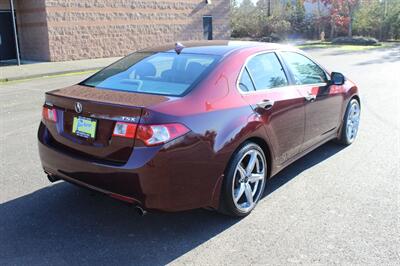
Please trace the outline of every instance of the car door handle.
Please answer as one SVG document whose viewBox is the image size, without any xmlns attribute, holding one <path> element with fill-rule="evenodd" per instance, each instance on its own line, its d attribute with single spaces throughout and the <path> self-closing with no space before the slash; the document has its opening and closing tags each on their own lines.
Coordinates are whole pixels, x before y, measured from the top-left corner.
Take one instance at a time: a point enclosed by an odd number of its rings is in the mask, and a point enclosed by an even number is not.
<svg viewBox="0 0 400 266">
<path fill-rule="evenodd" d="M 304 97 L 306 101 L 313 102 L 316 100 L 316 95 L 314 95 L 310 92 L 309 91 L 305 97 Z"/>
<path fill-rule="evenodd" d="M 264 108 L 262 109 L 268 110 L 272 108 L 274 104 L 274 101 L 265 99 L 266 100 L 264 100 L 256 105 L 260 108 Z"/>
</svg>

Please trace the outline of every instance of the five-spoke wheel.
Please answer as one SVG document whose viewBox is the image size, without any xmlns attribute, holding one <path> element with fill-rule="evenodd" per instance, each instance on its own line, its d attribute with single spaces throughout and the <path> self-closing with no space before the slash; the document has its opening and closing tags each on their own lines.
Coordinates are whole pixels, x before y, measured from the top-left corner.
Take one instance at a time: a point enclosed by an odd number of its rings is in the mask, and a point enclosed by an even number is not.
<svg viewBox="0 0 400 266">
<path fill-rule="evenodd" d="M 221 211 L 228 214 L 236 216 L 244 216 L 251 212 L 261 197 L 264 190 L 267 170 L 266 159 L 263 150 L 255 143 L 248 142 L 243 145 L 235 154 L 226 172 L 221 202 Z"/>
<path fill-rule="evenodd" d="M 348 141 L 349 142 L 353 142 L 357 134 L 360 116 L 360 109 L 359 105 L 357 101 L 353 101 L 350 106 L 349 113 L 346 122 L 346 134 Z"/>
<path fill-rule="evenodd" d="M 340 135 L 338 141 L 343 144 L 348 145 L 352 144 L 357 136 L 360 119 L 360 106 L 359 102 L 355 99 L 352 99 L 349 103 L 346 110 L 343 120 L 342 130 Z"/>
<path fill-rule="evenodd" d="M 232 183 L 232 190 L 234 202 L 237 208 L 244 212 L 248 210 L 253 208 L 255 203 L 259 199 L 261 190 L 265 181 L 265 165 L 264 161 L 263 156 L 258 150 L 254 149 L 245 153 L 237 164 L 236 169 L 234 176 L 235 180 Z"/>
</svg>

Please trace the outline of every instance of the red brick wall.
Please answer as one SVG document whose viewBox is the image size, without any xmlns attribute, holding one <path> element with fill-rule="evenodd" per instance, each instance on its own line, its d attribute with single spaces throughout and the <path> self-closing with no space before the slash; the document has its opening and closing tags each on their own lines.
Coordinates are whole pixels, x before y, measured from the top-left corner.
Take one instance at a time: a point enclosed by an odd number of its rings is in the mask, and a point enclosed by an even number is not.
<svg viewBox="0 0 400 266">
<path fill-rule="evenodd" d="M 14 1 L 15 5 L 17 22 L 18 33 L 21 56 L 22 59 L 47 61 L 51 60 L 46 16 L 45 0 L 20 0 Z"/>
<path fill-rule="evenodd" d="M 227 39 L 230 35 L 229 20 L 230 0 L 213 0 L 211 5 L 206 5 L 204 0 L 145 0 L 139 1 L 117 0 L 42 0 L 46 2 L 46 7 L 49 47 L 50 60 L 54 61 L 116 56 L 121 56 L 140 48 L 180 40 L 190 40 L 203 39 L 203 30 L 202 19 L 203 15 L 213 15 L 213 39 Z"/>
</svg>

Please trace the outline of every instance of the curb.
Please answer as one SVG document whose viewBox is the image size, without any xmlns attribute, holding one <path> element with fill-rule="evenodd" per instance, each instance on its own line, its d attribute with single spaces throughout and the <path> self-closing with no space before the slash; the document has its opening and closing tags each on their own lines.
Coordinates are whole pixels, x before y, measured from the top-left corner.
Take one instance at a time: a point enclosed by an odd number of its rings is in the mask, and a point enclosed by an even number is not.
<svg viewBox="0 0 400 266">
<path fill-rule="evenodd" d="M 67 70 L 52 72 L 45 73 L 41 73 L 29 75 L 19 76 L 7 78 L 0 78 L 0 83 L 8 83 L 6 82 L 25 80 L 38 78 L 45 77 L 49 77 L 62 75 L 69 74 L 76 74 L 88 72 L 93 72 L 101 69 L 101 67 L 97 67 L 95 68 L 87 68 L 81 69 Z"/>
</svg>

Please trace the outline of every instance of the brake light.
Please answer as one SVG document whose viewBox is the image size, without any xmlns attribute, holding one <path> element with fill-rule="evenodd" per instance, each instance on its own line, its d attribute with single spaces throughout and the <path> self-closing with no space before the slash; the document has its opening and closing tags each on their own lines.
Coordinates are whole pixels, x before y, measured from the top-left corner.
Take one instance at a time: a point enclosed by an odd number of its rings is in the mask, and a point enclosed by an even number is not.
<svg viewBox="0 0 400 266">
<path fill-rule="evenodd" d="M 56 109 L 52 108 L 51 108 L 44 106 L 42 111 L 42 115 L 43 119 L 54 122 L 57 122 L 57 114 Z"/>
<path fill-rule="evenodd" d="M 114 129 L 113 136 L 123 137 L 130 138 L 135 138 L 143 141 L 146 146 L 153 146 L 162 144 L 166 143 L 183 135 L 189 132 L 190 130 L 182 124 L 176 123 L 171 124 L 151 125 L 140 125 L 128 123 L 121 122 L 117 122 Z"/>
</svg>

